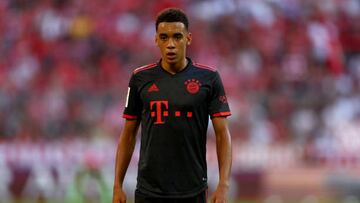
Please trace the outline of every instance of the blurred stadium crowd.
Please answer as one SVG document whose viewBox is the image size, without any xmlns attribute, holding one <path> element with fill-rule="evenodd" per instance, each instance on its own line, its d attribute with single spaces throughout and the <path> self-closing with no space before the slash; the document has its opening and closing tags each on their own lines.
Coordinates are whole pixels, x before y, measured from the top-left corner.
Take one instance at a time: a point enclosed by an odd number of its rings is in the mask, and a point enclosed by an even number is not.
<svg viewBox="0 0 360 203">
<path fill-rule="evenodd" d="M 339 140 L 347 150 L 360 149 L 359 127 L 360 117 L 360 53 L 360 6 L 357 0 L 328 0 L 316 1 L 304 0 L 232 1 L 174 1 L 110 0 L 105 3 L 99 0 L 88 1 L 56 0 L 5 0 L 0 3 L 0 140 L 25 139 L 55 139 L 72 136 L 117 136 L 122 122 L 121 116 L 128 79 L 132 69 L 159 59 L 154 42 L 154 19 L 158 11 L 169 6 L 180 6 L 190 14 L 191 30 L 195 39 L 189 54 L 194 60 L 217 67 L 222 75 L 234 116 L 231 117 L 232 135 L 236 141 L 267 145 L 280 142 L 315 143 L 321 150 L 325 144 L 328 150 L 340 150 Z"/>
<path fill-rule="evenodd" d="M 165 7 L 176 6 L 184 9 L 190 16 L 190 30 L 193 34 L 193 43 L 189 48 L 189 54 L 195 61 L 216 67 L 222 76 L 233 115 L 229 120 L 235 147 L 245 144 L 249 146 L 295 145 L 303 149 L 305 163 L 346 160 L 360 164 L 360 2 L 355 0 L 192 0 L 173 1 L 169 0 L 150 1 L 144 0 L 90 0 L 1 0 L 0 5 L 0 143 L 22 140 L 33 141 L 102 137 L 110 139 L 117 139 L 123 121 L 121 117 L 126 94 L 127 83 L 132 70 L 136 67 L 156 61 L 160 57 L 154 43 L 154 20 L 157 13 Z"/>
</svg>

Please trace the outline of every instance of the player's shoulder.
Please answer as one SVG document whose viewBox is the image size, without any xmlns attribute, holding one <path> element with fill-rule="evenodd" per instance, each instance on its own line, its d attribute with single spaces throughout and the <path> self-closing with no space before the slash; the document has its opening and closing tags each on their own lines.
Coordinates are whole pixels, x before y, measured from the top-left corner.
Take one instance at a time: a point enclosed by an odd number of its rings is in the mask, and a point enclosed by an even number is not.
<svg viewBox="0 0 360 203">
<path fill-rule="evenodd" d="M 217 72 L 217 69 L 211 66 L 196 62 L 193 62 L 193 66 L 198 69 L 201 70 L 206 71 L 212 73 L 210 72 L 215 73 Z"/>
<path fill-rule="evenodd" d="M 133 72 L 134 76 L 135 75 L 142 72 L 153 69 L 154 68 L 158 66 L 158 64 L 156 63 L 152 63 L 150 64 L 144 65 L 134 69 Z"/>
</svg>

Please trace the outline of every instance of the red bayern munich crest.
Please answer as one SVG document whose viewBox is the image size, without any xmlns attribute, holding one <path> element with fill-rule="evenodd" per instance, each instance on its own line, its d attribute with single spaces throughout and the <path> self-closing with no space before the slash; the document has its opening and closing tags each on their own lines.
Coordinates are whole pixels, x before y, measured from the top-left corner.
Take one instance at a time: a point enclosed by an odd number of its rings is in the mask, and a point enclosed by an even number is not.
<svg viewBox="0 0 360 203">
<path fill-rule="evenodd" d="M 199 92 L 201 84 L 198 80 L 194 79 L 187 79 L 189 80 L 185 81 L 185 83 L 184 83 L 188 92 L 192 94 L 195 94 Z"/>
</svg>

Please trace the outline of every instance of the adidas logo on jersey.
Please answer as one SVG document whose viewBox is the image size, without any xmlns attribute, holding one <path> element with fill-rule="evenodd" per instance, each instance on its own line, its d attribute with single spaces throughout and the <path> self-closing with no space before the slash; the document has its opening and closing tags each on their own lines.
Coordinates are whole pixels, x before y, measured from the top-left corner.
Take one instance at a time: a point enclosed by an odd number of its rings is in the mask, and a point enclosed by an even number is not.
<svg viewBox="0 0 360 203">
<path fill-rule="evenodd" d="M 155 92 L 159 91 L 159 89 L 154 82 L 150 87 L 149 86 L 148 92 Z"/>
</svg>

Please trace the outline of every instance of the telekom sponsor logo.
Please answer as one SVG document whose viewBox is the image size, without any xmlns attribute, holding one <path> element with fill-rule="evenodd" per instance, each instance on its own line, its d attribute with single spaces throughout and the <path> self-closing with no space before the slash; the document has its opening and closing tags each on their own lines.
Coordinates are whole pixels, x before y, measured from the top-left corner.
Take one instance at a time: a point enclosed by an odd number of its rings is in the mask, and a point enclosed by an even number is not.
<svg viewBox="0 0 360 203">
<path fill-rule="evenodd" d="M 158 101 L 151 101 L 150 103 L 151 117 L 155 117 L 156 119 L 154 123 L 155 124 L 163 124 L 165 123 L 165 119 L 164 118 L 169 116 L 169 110 L 168 112 L 169 106 L 168 101 L 166 100 L 162 100 Z M 184 112 L 178 111 L 174 111 L 176 112 L 173 112 L 174 117 L 179 117 L 182 115 L 183 115 L 189 118 L 193 117 L 193 112 L 185 112 L 182 114 Z"/>
<path fill-rule="evenodd" d="M 168 101 L 151 101 L 150 103 L 151 117 L 156 117 L 155 125 L 156 124 L 163 124 L 165 123 L 163 119 L 163 117 L 167 117 L 168 115 Z M 162 106 L 164 106 L 164 110 L 162 110 Z"/>
</svg>

